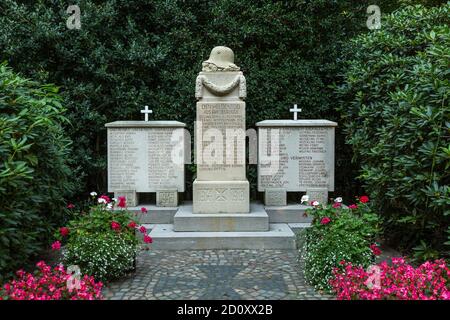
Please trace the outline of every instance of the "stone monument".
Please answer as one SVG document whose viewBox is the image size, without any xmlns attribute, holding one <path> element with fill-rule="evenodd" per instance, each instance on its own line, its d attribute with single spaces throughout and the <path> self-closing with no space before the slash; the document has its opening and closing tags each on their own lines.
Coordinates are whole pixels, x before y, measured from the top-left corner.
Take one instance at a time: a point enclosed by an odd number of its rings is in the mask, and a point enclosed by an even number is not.
<svg viewBox="0 0 450 320">
<path fill-rule="evenodd" d="M 156 205 L 162 207 L 176 207 L 178 200 L 178 192 L 184 192 L 185 187 L 184 180 L 184 150 L 185 124 L 177 121 L 148 121 L 148 114 L 152 112 L 147 106 L 141 112 L 145 114 L 145 121 L 118 121 L 105 124 L 107 128 L 108 166 L 108 192 L 113 192 L 115 197 L 125 196 L 129 207 L 138 206 L 140 193 L 156 193 Z"/>
<path fill-rule="evenodd" d="M 334 139 L 336 123 L 326 120 L 266 120 L 256 124 L 258 128 L 258 191 L 265 192 L 265 206 L 286 206 L 286 192 L 306 192 L 311 200 L 315 200 L 326 204 L 329 191 L 334 191 Z M 290 110 L 295 112 L 295 119 L 297 118 L 296 112 L 302 111 L 296 108 Z"/>
<path fill-rule="evenodd" d="M 193 213 L 248 213 L 250 209 L 249 202 L 249 183 L 246 177 L 245 154 L 245 110 L 246 84 L 244 75 L 234 63 L 234 55 L 232 50 L 226 47 L 220 46 L 213 49 L 208 60 L 203 62 L 203 67 L 196 80 L 195 95 L 198 101 L 196 105 L 196 125 L 195 144 L 197 168 L 197 177 L 193 184 Z"/>
</svg>

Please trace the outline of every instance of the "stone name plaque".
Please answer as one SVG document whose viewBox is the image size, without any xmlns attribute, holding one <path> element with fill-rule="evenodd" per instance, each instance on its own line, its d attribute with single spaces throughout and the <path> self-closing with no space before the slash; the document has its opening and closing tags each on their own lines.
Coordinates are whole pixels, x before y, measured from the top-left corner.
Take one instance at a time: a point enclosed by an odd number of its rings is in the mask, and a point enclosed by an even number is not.
<svg viewBox="0 0 450 320">
<path fill-rule="evenodd" d="M 198 102 L 197 105 L 196 140 L 197 172 L 197 178 L 204 181 L 225 180 L 245 180 L 245 103 L 237 101 L 235 102 Z"/>
<path fill-rule="evenodd" d="M 162 189 L 175 189 L 180 192 L 184 192 L 184 141 L 184 124 L 174 121 L 151 121 L 147 122 L 137 121 L 118 121 L 106 125 L 108 129 L 108 191 L 113 192 L 117 190 L 134 190 L 139 193 L 146 192 L 155 192 Z"/>
<path fill-rule="evenodd" d="M 309 188 L 324 188 L 334 192 L 334 127 L 338 124 L 325 120 L 269 120 L 258 123 L 258 189 L 261 193 L 267 188 L 283 188 L 290 192 L 296 192 L 305 191 Z"/>
</svg>

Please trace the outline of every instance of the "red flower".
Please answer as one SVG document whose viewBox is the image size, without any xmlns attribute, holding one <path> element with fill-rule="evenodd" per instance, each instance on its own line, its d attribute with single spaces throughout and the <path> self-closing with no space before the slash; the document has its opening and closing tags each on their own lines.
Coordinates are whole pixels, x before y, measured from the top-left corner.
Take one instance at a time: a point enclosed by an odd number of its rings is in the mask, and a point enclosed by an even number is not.
<svg viewBox="0 0 450 320">
<path fill-rule="evenodd" d="M 369 197 L 367 196 L 361 196 L 360 199 L 361 204 L 362 203 L 366 203 L 369 202 Z"/>
<path fill-rule="evenodd" d="M 144 235 L 144 242 L 147 243 L 152 243 L 153 241 L 153 240 L 150 236 L 146 235 Z"/>
<path fill-rule="evenodd" d="M 149 211 L 144 207 L 142 207 L 141 210 L 141 212 L 145 214 L 146 213 Z"/>
<path fill-rule="evenodd" d="M 75 208 L 75 205 L 71 203 L 68 203 L 67 206 L 68 209 L 72 209 Z"/>
<path fill-rule="evenodd" d="M 332 207 L 335 208 L 340 208 L 341 207 L 341 203 L 338 202 L 334 202 L 336 203 L 333 203 Z"/>
<path fill-rule="evenodd" d="M 128 227 L 134 229 L 137 225 L 135 221 L 130 221 L 128 225 Z"/>
<path fill-rule="evenodd" d="M 356 209 L 359 207 L 355 204 L 352 204 L 347 207 L 350 209 Z"/>
<path fill-rule="evenodd" d="M 66 237 L 69 233 L 70 232 L 69 228 L 66 227 L 62 227 L 59 229 L 61 236 Z"/>
<path fill-rule="evenodd" d="M 126 198 L 124 196 L 120 196 L 119 198 L 118 196 L 118 202 L 117 206 L 121 208 L 125 208 L 126 206 Z"/>
<path fill-rule="evenodd" d="M 120 230 L 120 224 L 118 222 L 114 221 L 112 221 L 111 224 L 111 228 L 116 231 Z"/>
<path fill-rule="evenodd" d="M 61 246 L 61 243 L 59 241 L 55 241 L 52 245 L 51 248 L 52 246 L 52 250 L 56 250 L 54 251 L 60 250 Z"/>
<path fill-rule="evenodd" d="M 325 225 L 331 222 L 331 219 L 328 217 L 323 217 L 320 222 L 322 225 Z"/>
<path fill-rule="evenodd" d="M 139 229 L 140 232 L 142 233 L 146 233 L 147 231 L 147 229 L 143 226 L 142 225 Z"/>
<path fill-rule="evenodd" d="M 376 256 L 382 255 L 380 254 L 382 253 L 380 249 L 376 244 L 372 244 L 371 246 L 370 244 L 370 247 L 372 251 L 372 253 Z"/>
<path fill-rule="evenodd" d="M 103 199 L 107 202 L 105 203 L 110 203 L 111 201 L 111 200 L 108 196 L 104 195 L 103 195 L 98 198 Z"/>
</svg>

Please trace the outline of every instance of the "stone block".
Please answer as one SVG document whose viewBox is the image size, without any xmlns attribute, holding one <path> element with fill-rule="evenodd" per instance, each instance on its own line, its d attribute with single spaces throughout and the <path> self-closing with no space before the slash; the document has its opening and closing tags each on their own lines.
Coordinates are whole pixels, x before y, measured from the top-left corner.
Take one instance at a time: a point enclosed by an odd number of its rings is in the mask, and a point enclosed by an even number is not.
<svg viewBox="0 0 450 320">
<path fill-rule="evenodd" d="M 178 191 L 176 190 L 158 190 L 156 193 L 156 205 L 159 207 L 176 207 L 178 204 Z"/>
<path fill-rule="evenodd" d="M 127 207 L 133 207 L 138 205 L 138 195 L 135 190 L 118 190 L 114 192 L 114 198 L 118 199 L 118 198 L 122 196 L 125 197 L 126 201 Z"/>
<path fill-rule="evenodd" d="M 265 205 L 268 206 L 286 206 L 287 204 L 287 194 L 286 189 L 280 188 L 266 188 L 265 191 Z"/>
<path fill-rule="evenodd" d="M 250 208 L 249 201 L 249 181 L 203 181 L 195 180 L 193 184 L 193 213 L 249 213 Z"/>
</svg>

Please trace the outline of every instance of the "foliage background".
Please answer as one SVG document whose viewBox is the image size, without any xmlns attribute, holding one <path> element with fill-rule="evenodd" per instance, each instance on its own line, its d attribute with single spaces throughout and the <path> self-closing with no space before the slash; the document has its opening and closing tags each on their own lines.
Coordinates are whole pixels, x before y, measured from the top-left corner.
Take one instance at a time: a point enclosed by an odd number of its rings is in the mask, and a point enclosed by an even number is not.
<svg viewBox="0 0 450 320">
<path fill-rule="evenodd" d="M 6 59 L 17 70 L 33 78 L 58 84 L 65 99 L 71 125 L 67 128 L 76 144 L 72 154 L 76 164 L 74 176 L 79 184 L 79 190 L 105 190 L 106 178 L 105 123 L 118 120 L 141 119 L 139 111 L 146 103 L 154 109 L 154 118 L 177 120 L 187 123 L 191 132 L 195 114 L 194 82 L 203 62 L 215 45 L 226 45 L 234 50 L 237 63 L 246 75 L 249 94 L 247 100 L 247 126 L 252 127 L 260 120 L 291 118 L 289 108 L 296 102 L 303 110 L 301 118 L 322 118 L 338 120 L 331 84 L 336 80 L 343 61 L 340 56 L 346 41 L 359 32 L 366 32 L 366 7 L 374 1 L 337 1 L 327 0 L 305 1 L 200 0 L 186 1 L 144 1 L 140 0 L 72 1 L 81 7 L 81 30 L 69 30 L 65 24 L 70 14 L 66 13 L 67 1 L 20 1 L 4 0 L 0 5 L 0 59 Z M 352 153 L 337 130 L 336 189 L 343 195 L 353 195 L 359 193 L 353 178 L 356 174 L 349 162 Z M 398 1 L 376 1 L 385 13 L 398 7 Z M 250 182 L 255 182 L 256 169 L 253 165 L 248 169 Z M 192 177 L 188 171 L 186 196 L 190 197 Z"/>
<path fill-rule="evenodd" d="M 18 268 L 22 268 L 28 260 L 40 254 L 42 249 L 48 246 L 53 229 L 61 222 L 65 205 L 64 197 L 73 192 L 69 165 L 70 153 L 69 146 L 71 142 L 64 133 L 61 124 L 68 121 L 63 115 L 64 109 L 57 94 L 58 89 L 51 85 L 42 85 L 19 76 L 3 63 L 0 67 L 0 230 L 0 284 L 3 277 Z"/>
<path fill-rule="evenodd" d="M 91 190 L 106 191 L 106 136 L 105 123 L 118 120 L 141 119 L 139 111 L 145 103 L 154 108 L 154 119 L 168 119 L 186 122 L 191 131 L 195 115 L 194 81 L 203 61 L 215 45 L 231 46 L 236 55 L 236 62 L 246 74 L 249 95 L 247 101 L 247 126 L 252 127 L 260 120 L 291 118 L 288 109 L 296 102 L 303 110 L 301 118 L 323 118 L 341 122 L 338 105 L 346 107 L 345 99 L 337 102 L 332 84 L 343 81 L 340 74 L 345 66 L 347 43 L 355 35 L 368 33 L 366 7 L 371 4 L 379 5 L 383 13 L 388 13 L 406 3 L 424 3 L 431 6 L 444 2 L 433 0 L 366 1 L 332 0 L 299 1 L 203 0 L 182 1 L 178 0 L 82 0 L 78 1 L 46 0 L 1 0 L 0 5 L 0 61 L 6 60 L 14 70 L 35 81 L 57 84 L 69 122 L 58 120 L 48 126 L 37 139 L 36 146 L 43 146 L 37 152 L 42 176 L 36 175 L 31 182 L 24 178 L 14 189 L 19 192 L 15 195 L 1 183 L 0 188 L 7 189 L 7 197 L 12 196 L 19 200 L 21 211 L 29 197 L 36 202 L 36 215 L 29 215 L 31 220 L 47 211 L 45 221 L 51 221 L 58 214 L 55 210 L 64 206 L 62 196 L 73 189 L 72 198 L 85 199 Z M 338 127 L 336 139 L 336 189 L 345 199 L 362 192 L 356 179 L 358 164 L 351 164 L 352 148 L 345 144 L 345 136 Z M 77 3 L 81 9 L 81 30 L 69 30 L 66 26 L 67 6 Z M 24 243 L 36 236 L 32 223 L 26 224 L 28 216 L 18 216 L 18 226 L 24 230 L 20 242 Z M 25 252 L 17 251 L 17 256 L 25 258 L 43 243 L 40 238 L 38 242 L 28 241 L 34 248 L 24 247 Z M 69 143 L 60 130 L 60 124 L 74 142 L 70 157 L 65 146 Z M 188 166 L 186 197 L 190 197 L 193 166 Z M 2 164 L 10 157 L 11 145 L 0 151 Z M 248 173 L 251 185 L 255 187 L 256 167 L 250 166 Z M 25 104 L 6 111 L 6 117 L 13 117 Z M 56 88 L 48 86 L 41 88 L 48 94 L 56 92 Z M 59 166 L 57 171 L 43 170 L 45 165 Z M 71 171 L 70 182 L 77 188 L 69 188 L 67 164 Z M 12 232 L 4 241 L 19 241 Z M 26 122 L 24 128 L 18 128 L 18 134 L 22 135 L 30 123 Z M 12 263 L 19 262 L 14 255 L 7 259 Z M 2 228 L 9 216 L 4 214 Z M 37 97 L 27 102 L 35 105 Z M 7 145 L 9 140 L 3 139 L 0 144 Z M 52 142 L 54 149 L 46 153 Z M 30 112 L 29 122 L 35 114 Z"/>
<path fill-rule="evenodd" d="M 344 82 L 337 90 L 337 97 L 349 143 L 353 148 L 356 161 L 361 164 L 360 177 L 367 191 L 373 197 L 378 211 L 386 218 L 387 228 L 386 233 L 392 241 L 407 250 L 415 247 L 417 259 L 433 259 L 439 257 L 439 252 L 448 254 L 450 247 L 450 228 L 450 109 L 449 105 L 450 83 L 450 2 L 443 6 L 429 9 L 421 6 L 411 6 L 385 17 L 382 29 L 377 32 L 360 35 L 348 45 Z"/>
</svg>

